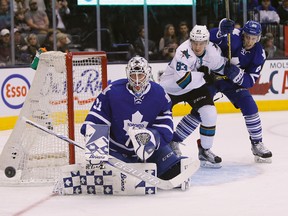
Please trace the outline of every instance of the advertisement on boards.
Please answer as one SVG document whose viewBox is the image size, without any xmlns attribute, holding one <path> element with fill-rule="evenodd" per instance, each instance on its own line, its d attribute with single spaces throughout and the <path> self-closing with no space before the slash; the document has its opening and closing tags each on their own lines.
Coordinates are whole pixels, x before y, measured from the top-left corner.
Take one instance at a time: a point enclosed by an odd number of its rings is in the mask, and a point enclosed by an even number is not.
<svg viewBox="0 0 288 216">
<path fill-rule="evenodd" d="M 22 107 L 31 85 L 36 71 L 28 67 L 26 68 L 5 68 L 1 69 L 0 84 L 1 95 L 0 100 L 0 120 L 5 117 L 18 116 Z M 281 60 L 267 60 L 264 65 L 260 77 L 254 87 L 250 89 L 250 91 L 256 101 L 283 101 L 282 106 L 283 111 L 283 105 L 288 99 L 288 60 L 283 59 Z M 108 84 L 120 78 L 126 78 L 126 64 L 108 64 Z M 152 71 L 152 78 L 155 82 L 159 82 L 160 75 L 162 74 L 167 66 L 167 63 L 151 63 Z M 229 101 L 223 96 L 216 103 Z"/>
</svg>

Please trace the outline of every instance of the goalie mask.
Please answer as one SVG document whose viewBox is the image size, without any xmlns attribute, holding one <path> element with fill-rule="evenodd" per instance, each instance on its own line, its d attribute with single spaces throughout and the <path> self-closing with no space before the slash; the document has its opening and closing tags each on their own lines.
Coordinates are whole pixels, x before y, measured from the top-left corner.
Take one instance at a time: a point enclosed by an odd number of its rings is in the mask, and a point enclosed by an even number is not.
<svg viewBox="0 0 288 216">
<path fill-rule="evenodd" d="M 126 68 L 126 73 L 129 83 L 130 87 L 133 91 L 134 93 L 138 94 L 142 94 L 146 88 L 149 83 L 150 78 L 151 74 L 151 68 L 145 58 L 138 56 L 136 56 L 129 60 L 129 61 Z"/>
</svg>

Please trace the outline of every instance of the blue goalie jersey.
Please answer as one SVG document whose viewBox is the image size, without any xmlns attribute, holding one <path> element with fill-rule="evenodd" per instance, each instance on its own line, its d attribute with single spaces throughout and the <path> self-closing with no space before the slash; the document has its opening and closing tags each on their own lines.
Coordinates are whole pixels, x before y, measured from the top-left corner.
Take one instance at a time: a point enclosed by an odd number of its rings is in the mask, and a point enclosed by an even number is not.
<svg viewBox="0 0 288 216">
<path fill-rule="evenodd" d="M 81 128 L 81 133 L 85 136 L 86 128 L 86 124 L 106 124 L 110 126 L 110 149 L 129 156 L 136 156 L 134 149 L 127 132 L 130 127 L 135 129 L 150 128 L 156 129 L 160 135 L 160 145 L 167 145 L 172 140 L 173 132 L 173 125 L 171 107 L 171 100 L 162 87 L 158 83 L 150 82 L 141 97 L 136 97 L 134 93 L 128 88 L 128 79 L 120 79 L 109 85 L 97 98 L 93 104 L 88 114 L 84 123 Z"/>
</svg>

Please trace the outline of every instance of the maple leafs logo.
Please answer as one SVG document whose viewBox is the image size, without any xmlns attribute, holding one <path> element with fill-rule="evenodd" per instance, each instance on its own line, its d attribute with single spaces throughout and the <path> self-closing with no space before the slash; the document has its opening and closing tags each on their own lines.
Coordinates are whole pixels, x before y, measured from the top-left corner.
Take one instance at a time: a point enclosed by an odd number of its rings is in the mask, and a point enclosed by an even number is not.
<svg viewBox="0 0 288 216">
<path fill-rule="evenodd" d="M 138 111 L 133 114 L 132 113 L 132 117 L 131 121 L 129 120 L 124 120 L 124 128 L 122 128 L 126 131 L 126 135 L 128 135 L 128 130 L 129 128 L 138 129 L 146 128 L 148 124 L 148 122 L 144 121 L 142 121 L 143 117 L 143 115 Z"/>
<path fill-rule="evenodd" d="M 272 83 L 271 82 L 261 83 L 261 84 L 259 83 L 261 76 L 260 76 L 258 80 L 255 83 L 253 87 L 249 89 L 249 91 L 251 94 L 252 95 L 263 95 L 267 94 L 270 88 Z"/>
</svg>

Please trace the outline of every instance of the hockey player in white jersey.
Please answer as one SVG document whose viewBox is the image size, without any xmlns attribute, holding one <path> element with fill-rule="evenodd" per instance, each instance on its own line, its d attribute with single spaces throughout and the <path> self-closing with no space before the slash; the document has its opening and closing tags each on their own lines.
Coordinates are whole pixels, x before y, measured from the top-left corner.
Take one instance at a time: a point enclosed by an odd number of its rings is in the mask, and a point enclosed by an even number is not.
<svg viewBox="0 0 288 216">
<path fill-rule="evenodd" d="M 235 28 L 235 23 L 232 19 L 223 18 L 219 23 L 219 27 L 210 29 L 210 41 L 218 44 L 225 56 L 229 56 L 227 51 L 231 50 L 231 58 L 230 63 L 226 64 L 224 71 L 225 76 L 219 76 L 212 74 L 214 82 L 209 85 L 208 87 L 213 97 L 218 92 L 223 93 L 228 98 L 235 108 L 241 111 L 251 143 L 251 149 L 257 163 L 272 163 L 272 152 L 263 144 L 262 129 L 262 125 L 257 105 L 253 97 L 249 91 L 249 89 L 255 85 L 260 77 L 261 73 L 266 57 L 264 50 L 260 43 L 262 28 L 260 23 L 252 20 L 247 21 L 241 29 Z M 198 113 L 193 113 L 190 117 L 190 122 L 193 122 L 186 131 L 187 136 L 193 132 L 201 122 Z M 228 33 L 231 37 L 231 46 L 228 45 Z"/>
<path fill-rule="evenodd" d="M 223 75 L 224 71 L 224 58 L 219 47 L 213 43 L 209 42 L 209 32 L 206 26 L 195 25 L 190 34 L 190 38 L 181 44 L 177 49 L 174 57 L 167 67 L 165 71 L 160 78 L 160 85 L 162 85 L 172 99 L 172 107 L 179 102 L 187 102 L 193 109 L 193 111 L 197 111 L 201 118 L 202 122 L 200 126 L 200 140 L 197 141 L 199 150 L 199 157 L 202 167 L 211 167 L 220 168 L 222 159 L 210 150 L 212 146 L 215 133 L 217 115 L 213 100 L 206 85 L 205 74 L 214 73 Z M 180 156 L 181 152 L 179 148 L 179 143 L 181 142 L 187 137 L 185 133 L 185 128 L 194 123 L 190 120 L 190 115 L 186 115 L 181 121 L 187 122 L 187 124 L 178 125 L 174 133 L 172 141 L 170 144 L 175 153 Z"/>
<path fill-rule="evenodd" d="M 157 164 L 157 174 L 159 178 L 166 180 L 170 179 L 178 175 L 181 171 L 181 166 L 180 162 L 183 157 L 179 158 L 173 152 L 169 144 L 173 136 L 173 124 L 171 108 L 171 99 L 160 85 L 154 82 L 150 81 L 151 75 L 151 68 L 146 60 L 142 57 L 136 56 L 129 60 L 126 68 L 127 78 L 118 80 L 111 83 L 96 99 L 89 112 L 81 129 L 82 135 L 87 135 L 88 125 L 99 124 L 110 126 L 109 141 L 109 154 L 127 163 L 135 163 L 143 161 Z M 143 143 L 143 145 L 138 145 L 138 143 Z"/>
</svg>

